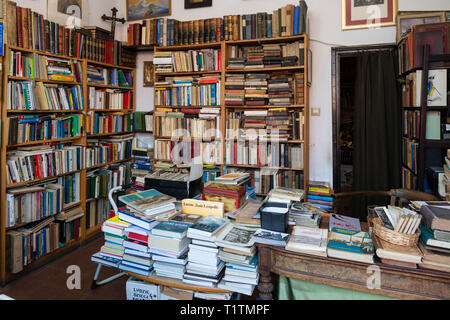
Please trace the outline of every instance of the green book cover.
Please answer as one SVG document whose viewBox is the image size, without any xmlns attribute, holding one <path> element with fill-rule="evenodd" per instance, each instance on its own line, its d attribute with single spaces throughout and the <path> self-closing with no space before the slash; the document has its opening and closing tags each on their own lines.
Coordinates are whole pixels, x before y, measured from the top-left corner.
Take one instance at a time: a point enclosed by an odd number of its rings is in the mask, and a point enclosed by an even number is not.
<svg viewBox="0 0 450 320">
<path fill-rule="evenodd" d="M 440 112 L 438 111 L 429 111 L 428 113 L 427 111 L 426 130 L 426 139 L 435 140 L 440 140 L 441 138 L 441 127 L 440 125 L 441 121 L 440 116 Z"/>
<path fill-rule="evenodd" d="M 127 87 L 130 86 L 127 80 L 126 79 L 124 74 L 122 70 L 118 70 L 118 78 L 119 86 L 123 87 Z"/>
</svg>

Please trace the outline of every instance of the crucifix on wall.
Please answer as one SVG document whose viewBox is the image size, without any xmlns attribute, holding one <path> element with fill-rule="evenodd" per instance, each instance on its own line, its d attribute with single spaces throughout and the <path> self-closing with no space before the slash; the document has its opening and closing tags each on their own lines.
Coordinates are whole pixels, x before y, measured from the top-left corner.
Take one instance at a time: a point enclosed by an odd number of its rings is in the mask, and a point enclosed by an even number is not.
<svg viewBox="0 0 450 320">
<path fill-rule="evenodd" d="M 106 16 L 105 13 L 102 17 L 102 20 L 105 21 L 111 21 L 111 29 L 110 36 L 112 41 L 114 41 L 115 37 L 115 28 L 116 22 L 120 22 L 123 24 L 127 21 L 123 18 L 117 18 L 116 16 L 118 11 L 115 7 L 111 9 L 112 13 L 112 16 Z"/>
</svg>

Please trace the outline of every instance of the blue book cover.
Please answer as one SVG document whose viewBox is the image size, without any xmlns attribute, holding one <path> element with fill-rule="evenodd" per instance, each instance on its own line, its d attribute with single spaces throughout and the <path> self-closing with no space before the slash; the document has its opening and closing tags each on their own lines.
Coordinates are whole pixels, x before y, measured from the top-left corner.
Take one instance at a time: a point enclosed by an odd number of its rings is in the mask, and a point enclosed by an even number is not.
<svg viewBox="0 0 450 320">
<path fill-rule="evenodd" d="M 190 223 L 178 221 L 162 221 L 156 226 L 152 229 L 151 233 L 154 235 L 168 236 L 172 236 L 178 238 L 182 238 L 186 235 L 187 231 L 187 230 L 192 224 Z"/>
<path fill-rule="evenodd" d="M 315 195 L 309 195 L 308 193 L 308 199 L 324 201 L 333 202 L 333 198 L 332 197 L 328 197 Z"/>
<path fill-rule="evenodd" d="M 138 268 L 136 268 L 122 263 L 119 265 L 119 269 L 133 273 L 139 274 L 147 277 L 151 275 L 153 273 L 153 269 L 149 271 Z"/>
<path fill-rule="evenodd" d="M 295 6 L 294 13 L 294 35 L 298 35 L 299 33 L 299 24 L 300 12 L 300 8 L 299 6 Z"/>
<path fill-rule="evenodd" d="M 331 249 L 349 252 L 353 253 L 373 255 L 374 253 L 374 248 L 373 243 L 370 236 L 367 232 L 364 232 L 339 228 L 333 228 L 329 236 L 328 248 Z"/>
<path fill-rule="evenodd" d="M 227 221 L 226 219 L 214 216 L 206 216 L 190 227 L 191 229 L 208 233 L 212 234 L 214 233 L 224 225 Z"/>
</svg>

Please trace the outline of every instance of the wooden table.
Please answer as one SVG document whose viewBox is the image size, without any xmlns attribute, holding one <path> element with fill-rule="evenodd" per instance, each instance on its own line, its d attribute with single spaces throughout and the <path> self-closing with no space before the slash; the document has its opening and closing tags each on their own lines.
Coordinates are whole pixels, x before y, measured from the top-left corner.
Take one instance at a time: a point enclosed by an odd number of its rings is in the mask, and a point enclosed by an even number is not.
<svg viewBox="0 0 450 320">
<path fill-rule="evenodd" d="M 450 299 L 450 274 L 437 271 L 391 266 L 379 263 L 373 264 L 380 268 L 380 289 L 368 289 L 367 282 L 369 277 L 373 276 L 373 272 L 368 273 L 368 264 L 333 258 L 315 256 L 288 251 L 281 247 L 258 244 L 259 266 L 260 280 L 258 287 L 261 299 L 266 300 L 274 299 L 272 294 L 274 287 L 272 283 L 271 273 L 273 273 L 290 278 L 375 294 L 405 299 Z"/>
</svg>

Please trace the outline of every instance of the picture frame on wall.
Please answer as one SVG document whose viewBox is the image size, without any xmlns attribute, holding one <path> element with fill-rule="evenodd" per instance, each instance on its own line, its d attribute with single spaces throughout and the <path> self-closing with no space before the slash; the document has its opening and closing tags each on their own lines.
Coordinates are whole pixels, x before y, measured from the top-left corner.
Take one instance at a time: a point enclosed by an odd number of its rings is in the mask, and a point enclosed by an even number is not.
<svg viewBox="0 0 450 320">
<path fill-rule="evenodd" d="M 171 0 L 127 0 L 127 21 L 133 21 L 153 18 L 158 17 L 171 15 Z"/>
<path fill-rule="evenodd" d="M 202 7 L 211 7 L 212 5 L 212 0 L 184 0 L 185 4 L 185 9 L 199 8 Z"/>
<path fill-rule="evenodd" d="M 366 28 L 374 28 L 390 26 L 395 26 L 398 8 L 398 0 L 341 0 L 342 4 L 341 14 L 342 18 L 342 30 L 350 30 Z"/>
<path fill-rule="evenodd" d="M 397 43 L 401 39 L 402 35 L 410 29 L 412 25 L 422 24 L 433 23 L 445 22 L 446 20 L 445 12 L 439 11 L 429 11 L 425 12 L 399 12 L 397 16 L 397 36 L 396 34 Z"/>
<path fill-rule="evenodd" d="M 143 86 L 146 87 L 153 87 L 154 85 L 154 65 L 152 61 L 144 61 L 143 74 Z"/>
<path fill-rule="evenodd" d="M 447 11 L 446 14 L 446 21 L 449 22 L 450 22 L 450 11 Z"/>
<path fill-rule="evenodd" d="M 310 86 L 311 86 L 312 82 L 312 53 L 311 49 L 308 48 L 307 53 L 307 85 Z"/>
<path fill-rule="evenodd" d="M 88 0 L 47 0 L 47 19 L 54 22 L 64 26 L 71 26 L 82 27 L 88 25 Z"/>
</svg>

